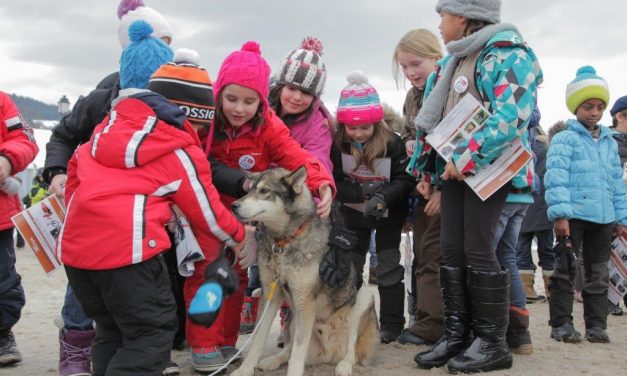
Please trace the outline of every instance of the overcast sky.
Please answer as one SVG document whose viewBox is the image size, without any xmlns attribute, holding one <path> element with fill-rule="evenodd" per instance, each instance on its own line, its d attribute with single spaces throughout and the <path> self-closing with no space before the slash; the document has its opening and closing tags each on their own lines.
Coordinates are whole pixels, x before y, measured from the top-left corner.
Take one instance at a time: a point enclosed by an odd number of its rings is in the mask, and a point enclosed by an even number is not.
<svg viewBox="0 0 627 376">
<path fill-rule="evenodd" d="M 346 74 L 358 68 L 366 73 L 384 101 L 400 111 L 405 95 L 405 88 L 396 88 L 393 78 L 391 57 L 396 44 L 403 34 L 414 28 L 426 28 L 438 34 L 439 15 L 434 11 L 436 0 L 320 0 L 313 1 L 289 0 L 144 0 L 145 4 L 165 15 L 174 30 L 173 48 L 187 47 L 199 50 L 201 61 L 214 79 L 223 59 L 247 40 L 257 40 L 261 45 L 262 52 L 272 68 L 276 67 L 282 57 L 297 47 L 305 36 L 311 35 L 322 39 L 328 76 L 324 99 L 331 108 L 335 108 L 341 88 L 346 84 Z M 3 72 L 0 78 L 0 90 L 32 97 L 53 104 L 65 93 L 74 104 L 79 95 L 86 94 L 107 74 L 116 71 L 121 50 L 117 37 L 117 0 L 93 0 L 79 1 L 1 0 L 0 5 L 0 64 Z M 544 71 L 545 80 L 539 92 L 539 102 L 545 128 L 557 120 L 570 117 L 564 103 L 565 85 L 572 80 L 578 67 L 589 63 L 609 82 L 612 104 L 616 98 L 627 94 L 627 51 L 625 41 L 627 33 L 627 0 L 503 0 L 502 21 L 514 23 L 537 54 Z M 604 122 L 609 124 L 609 114 L 605 114 Z"/>
</svg>

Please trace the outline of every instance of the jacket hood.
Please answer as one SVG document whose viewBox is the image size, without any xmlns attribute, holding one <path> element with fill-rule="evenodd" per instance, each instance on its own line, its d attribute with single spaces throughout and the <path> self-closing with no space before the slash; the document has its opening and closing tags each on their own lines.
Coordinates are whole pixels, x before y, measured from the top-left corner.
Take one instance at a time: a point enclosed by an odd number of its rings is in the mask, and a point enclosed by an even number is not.
<svg viewBox="0 0 627 376">
<path fill-rule="evenodd" d="M 388 126 L 392 130 L 397 133 L 401 133 L 403 127 L 404 119 L 390 106 L 386 104 L 383 104 L 384 114 L 384 121 Z"/>
<path fill-rule="evenodd" d="M 164 111 L 176 114 L 180 109 L 175 105 L 154 93 L 150 93 L 150 106 L 144 97 L 120 97 L 113 103 L 111 112 L 95 130 L 90 143 L 90 154 L 100 164 L 112 168 L 127 169 L 141 166 L 176 150 L 195 144 L 200 146 L 199 140 L 193 129 L 187 120 L 183 120 L 181 124 L 174 124 L 164 121 L 162 115 Z"/>
<path fill-rule="evenodd" d="M 574 119 L 569 119 L 566 123 L 568 129 L 575 131 L 583 135 L 590 135 L 590 133 L 586 127 L 578 121 Z M 608 127 L 598 124 L 601 130 L 599 138 L 603 138 L 604 137 L 613 135 L 617 133 Z"/>
<path fill-rule="evenodd" d="M 559 120 L 561 121 L 556 122 L 549 130 L 548 135 L 550 140 L 558 133 L 568 128 L 566 122 Z"/>
</svg>

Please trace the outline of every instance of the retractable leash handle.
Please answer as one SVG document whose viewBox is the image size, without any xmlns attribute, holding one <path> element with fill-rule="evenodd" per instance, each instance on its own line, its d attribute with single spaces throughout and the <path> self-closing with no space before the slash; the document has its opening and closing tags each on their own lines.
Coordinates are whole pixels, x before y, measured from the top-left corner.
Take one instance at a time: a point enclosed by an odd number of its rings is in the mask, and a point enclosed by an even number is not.
<svg viewBox="0 0 627 376">
<path fill-rule="evenodd" d="M 228 250 L 225 248 L 221 253 L 220 257 L 207 266 L 205 270 L 205 281 L 199 288 L 191 302 L 188 311 L 188 316 L 193 323 L 204 326 L 209 327 L 214 323 L 217 317 L 225 299 L 230 295 L 237 290 L 239 282 L 238 277 L 232 267 L 232 262 L 227 259 Z M 232 250 L 229 251 L 234 254 Z"/>
</svg>

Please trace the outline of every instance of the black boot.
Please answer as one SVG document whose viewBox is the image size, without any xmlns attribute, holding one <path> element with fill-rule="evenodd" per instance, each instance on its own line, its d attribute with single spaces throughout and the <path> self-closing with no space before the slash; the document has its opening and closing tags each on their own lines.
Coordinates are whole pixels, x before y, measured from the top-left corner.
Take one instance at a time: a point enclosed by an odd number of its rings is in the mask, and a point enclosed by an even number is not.
<svg viewBox="0 0 627 376">
<path fill-rule="evenodd" d="M 380 337 L 381 343 L 389 343 L 395 341 L 396 339 L 401 333 L 404 327 L 404 300 L 405 290 L 403 282 L 399 282 L 391 286 L 378 286 L 380 297 Z"/>
<path fill-rule="evenodd" d="M 512 367 L 512 356 L 505 340 L 509 319 L 509 300 L 510 278 L 509 271 L 495 272 L 481 272 L 470 269 L 469 278 L 469 290 L 472 308 L 472 328 L 474 335 L 474 339 L 470 346 L 447 363 L 450 372 L 454 373 L 459 372 L 468 373 L 485 372 Z"/>
<path fill-rule="evenodd" d="M 470 319 L 469 302 L 466 290 L 466 275 L 465 268 L 449 267 L 442 265 L 440 267 L 440 283 L 444 307 L 444 316 L 445 330 L 444 334 L 433 347 L 431 350 L 417 354 L 414 359 L 420 368 L 427 369 L 444 366 L 448 360 L 462 351 L 469 344 L 469 323 Z"/>
</svg>

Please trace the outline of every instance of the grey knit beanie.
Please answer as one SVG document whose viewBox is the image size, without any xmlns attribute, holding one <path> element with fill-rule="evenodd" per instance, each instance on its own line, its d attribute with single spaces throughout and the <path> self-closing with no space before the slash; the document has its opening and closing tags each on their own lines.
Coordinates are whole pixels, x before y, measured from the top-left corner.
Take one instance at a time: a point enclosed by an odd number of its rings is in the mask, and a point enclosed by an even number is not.
<svg viewBox="0 0 627 376">
<path fill-rule="evenodd" d="M 438 13 L 443 12 L 472 19 L 496 24 L 500 22 L 500 16 L 501 0 L 439 0 L 436 6 L 436 10 Z"/>
</svg>

